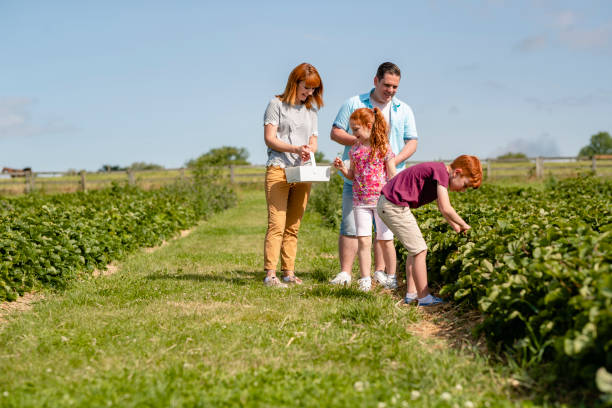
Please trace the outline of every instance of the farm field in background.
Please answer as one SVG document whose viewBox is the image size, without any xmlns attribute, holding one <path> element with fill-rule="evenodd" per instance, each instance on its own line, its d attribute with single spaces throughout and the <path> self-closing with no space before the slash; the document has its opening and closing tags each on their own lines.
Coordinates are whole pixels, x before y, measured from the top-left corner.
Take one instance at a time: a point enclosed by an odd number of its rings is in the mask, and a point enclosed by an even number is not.
<svg viewBox="0 0 612 408">
<path fill-rule="evenodd" d="M 137 186 L 144 189 L 155 189 L 182 179 L 192 178 L 192 170 L 188 168 L 180 169 L 125 171 L 78 173 L 48 172 L 34 173 L 33 180 L 25 177 L 11 178 L 7 175 L 0 175 L 0 195 L 14 195 L 26 193 L 32 190 L 50 194 L 55 193 L 82 191 L 85 182 L 85 191 L 109 187 L 113 183 L 122 183 Z M 504 160 L 490 159 L 482 161 L 485 179 L 490 182 L 508 181 L 523 182 L 533 182 L 549 177 L 564 178 L 588 175 L 595 171 L 597 175 L 605 178 L 612 177 L 612 158 L 607 156 L 594 160 L 587 158 L 542 158 L 539 164 L 537 158 Z M 263 183 L 265 172 L 265 166 L 249 165 L 227 167 L 218 167 L 218 178 L 237 184 Z M 419 163 L 409 161 L 407 165 L 413 165 Z"/>
<path fill-rule="evenodd" d="M 85 190 L 94 190 L 108 188 L 114 183 L 133 185 L 147 190 L 159 188 L 183 180 L 189 180 L 193 178 L 193 169 L 181 168 L 183 169 L 150 170 L 134 171 L 131 175 L 126 171 L 96 172 L 88 172 L 84 174 Z M 33 182 L 27 177 L 11 178 L 7 175 L 0 175 L 0 195 L 19 195 L 33 190 L 48 194 L 82 191 L 83 179 L 82 173 L 43 172 L 35 174 Z M 265 171 L 265 166 L 236 166 L 232 169 L 225 167 L 219 167 L 217 176 L 220 182 L 233 180 L 238 184 L 263 182 Z"/>
</svg>

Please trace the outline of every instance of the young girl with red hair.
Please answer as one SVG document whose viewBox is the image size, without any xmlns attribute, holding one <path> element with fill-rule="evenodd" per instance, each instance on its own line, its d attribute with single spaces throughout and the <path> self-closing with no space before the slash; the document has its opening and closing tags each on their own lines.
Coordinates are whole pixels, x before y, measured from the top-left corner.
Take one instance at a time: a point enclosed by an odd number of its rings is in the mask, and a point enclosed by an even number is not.
<svg viewBox="0 0 612 408">
<path fill-rule="evenodd" d="M 396 256 L 393 241 L 393 234 L 382 221 L 375 210 L 381 191 L 387 180 L 394 176 L 396 172 L 394 161 L 395 156 L 391 149 L 388 139 L 388 127 L 385 119 L 380 109 L 359 108 L 351 114 L 349 122 L 353 135 L 358 139 L 349 151 L 350 167 L 347 169 L 343 161 L 338 157 L 334 160 L 334 166 L 348 179 L 353 180 L 353 201 L 354 213 L 358 243 L 358 254 L 361 277 L 358 281 L 360 290 L 368 292 L 371 288 L 371 249 L 372 221 L 376 226 L 377 239 L 382 242 L 385 264 L 390 272 L 385 286 L 392 289 L 398 286 L 395 278 Z"/>
</svg>

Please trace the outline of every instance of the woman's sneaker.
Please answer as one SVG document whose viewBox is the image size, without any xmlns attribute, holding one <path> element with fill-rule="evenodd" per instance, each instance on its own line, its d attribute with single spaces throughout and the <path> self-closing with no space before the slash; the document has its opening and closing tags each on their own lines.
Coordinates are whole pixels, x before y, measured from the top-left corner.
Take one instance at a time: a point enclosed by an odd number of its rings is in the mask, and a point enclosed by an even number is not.
<svg viewBox="0 0 612 408">
<path fill-rule="evenodd" d="M 358 280 L 359 289 L 364 292 L 369 292 L 371 289 L 371 283 L 372 281 L 370 277 L 365 277 Z"/>
<path fill-rule="evenodd" d="M 264 279 L 264 285 L 270 287 L 287 288 L 288 286 L 287 284 L 282 282 L 275 276 L 266 276 Z"/>
<path fill-rule="evenodd" d="M 351 283 L 351 275 L 346 272 L 342 272 L 338 273 L 335 278 L 334 278 L 329 282 L 332 284 L 349 286 Z"/>
</svg>

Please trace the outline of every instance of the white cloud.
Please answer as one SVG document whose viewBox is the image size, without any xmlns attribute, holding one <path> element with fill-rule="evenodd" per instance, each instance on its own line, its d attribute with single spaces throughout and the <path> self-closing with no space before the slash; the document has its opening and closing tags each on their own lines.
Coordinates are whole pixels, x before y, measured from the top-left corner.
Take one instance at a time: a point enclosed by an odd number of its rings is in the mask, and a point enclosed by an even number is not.
<svg viewBox="0 0 612 408">
<path fill-rule="evenodd" d="M 507 89 L 507 86 L 502 83 L 493 80 L 489 80 L 483 83 L 484 87 L 489 89 L 498 91 Z"/>
<path fill-rule="evenodd" d="M 560 152 L 556 139 L 552 138 L 547 132 L 545 132 L 535 139 L 529 139 L 518 138 L 510 142 L 504 147 L 498 148 L 490 154 L 490 157 L 496 157 L 508 153 L 523 153 L 530 157 L 535 157 L 539 156 L 548 157 L 552 157 L 559 156 Z"/>
<path fill-rule="evenodd" d="M 535 51 L 545 48 L 548 42 L 546 35 L 535 35 L 533 36 L 527 37 L 522 40 L 517 44 L 515 45 L 514 49 L 518 51 L 524 52 L 528 52 Z"/>
<path fill-rule="evenodd" d="M 476 71 L 480 68 L 478 64 L 476 63 L 469 63 L 471 64 L 467 64 L 459 66 L 456 67 L 456 70 L 462 72 L 469 72 Z"/>
<path fill-rule="evenodd" d="M 579 29 L 573 28 L 559 32 L 559 39 L 561 43 L 571 48 L 578 49 L 601 49 L 608 48 L 612 43 L 612 24 L 609 24 L 593 29 Z"/>
<path fill-rule="evenodd" d="M 579 96 L 568 96 L 560 98 L 548 100 L 532 97 L 525 98 L 526 102 L 533 105 L 536 109 L 551 112 L 555 108 L 578 107 L 578 108 L 589 107 L 612 104 L 612 92 L 600 90 Z"/>
<path fill-rule="evenodd" d="M 27 98 L 0 98 L 0 137 L 22 137 L 48 134 L 64 132 L 74 130 L 74 128 L 67 125 L 58 119 L 45 119 L 42 123 L 38 123 L 32 119 L 31 111 L 34 104 L 34 100 Z"/>
<path fill-rule="evenodd" d="M 567 10 L 557 14 L 554 19 L 554 22 L 556 26 L 562 29 L 567 29 L 571 27 L 576 23 L 577 19 L 577 14 L 571 11 Z"/>
</svg>

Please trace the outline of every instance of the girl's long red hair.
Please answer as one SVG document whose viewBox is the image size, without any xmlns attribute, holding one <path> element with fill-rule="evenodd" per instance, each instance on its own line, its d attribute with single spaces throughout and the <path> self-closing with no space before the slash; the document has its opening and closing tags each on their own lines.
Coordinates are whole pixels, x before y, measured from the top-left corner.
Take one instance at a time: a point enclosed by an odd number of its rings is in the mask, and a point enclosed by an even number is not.
<svg viewBox="0 0 612 408">
<path fill-rule="evenodd" d="M 372 125 L 370 138 L 371 154 L 382 159 L 386 156 L 389 144 L 388 135 L 388 126 L 384 117 L 380 109 L 375 107 L 374 109 L 364 108 L 357 109 L 351 114 L 350 119 L 358 123 L 363 126 Z"/>
<path fill-rule="evenodd" d="M 297 88 L 300 81 L 304 81 L 306 86 L 315 89 L 312 95 L 307 98 L 304 104 L 308 109 L 312 108 L 314 103 L 319 110 L 324 105 L 323 100 L 323 85 L 319 73 L 313 65 L 306 63 L 302 63 L 293 69 L 289 76 L 284 92 L 281 94 L 276 96 L 283 102 L 293 105 L 297 105 Z"/>
</svg>

